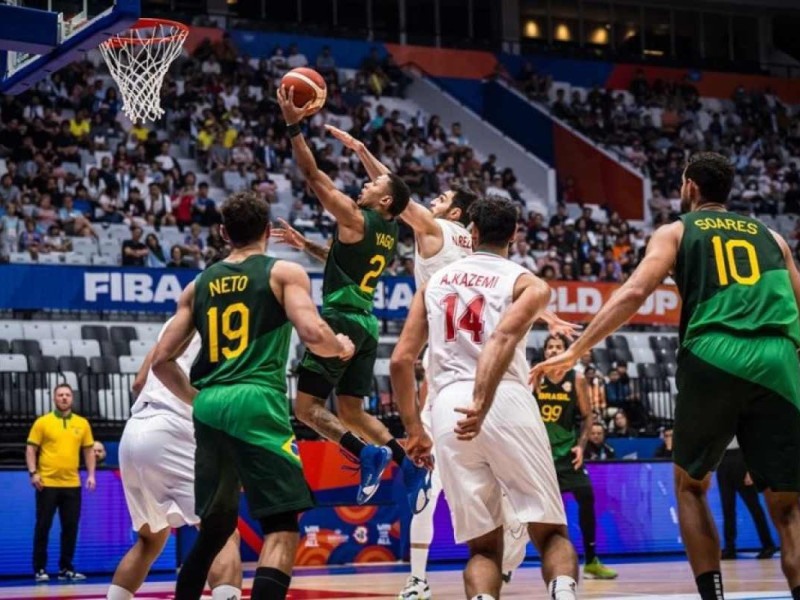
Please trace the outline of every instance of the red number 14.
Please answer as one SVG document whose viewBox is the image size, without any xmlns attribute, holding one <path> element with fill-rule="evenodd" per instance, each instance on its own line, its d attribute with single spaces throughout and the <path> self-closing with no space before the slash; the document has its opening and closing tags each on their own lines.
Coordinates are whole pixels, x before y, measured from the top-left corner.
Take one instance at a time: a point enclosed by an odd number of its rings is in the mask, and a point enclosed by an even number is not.
<svg viewBox="0 0 800 600">
<path fill-rule="evenodd" d="M 457 330 L 463 330 L 471 333 L 473 343 L 481 344 L 483 340 L 484 325 L 483 320 L 483 314 L 485 303 L 485 298 L 481 295 L 475 296 L 468 304 L 457 320 L 455 315 L 459 298 L 458 294 L 454 293 L 442 298 L 441 303 L 445 309 L 445 333 L 447 342 L 452 342 L 456 340 Z"/>
</svg>

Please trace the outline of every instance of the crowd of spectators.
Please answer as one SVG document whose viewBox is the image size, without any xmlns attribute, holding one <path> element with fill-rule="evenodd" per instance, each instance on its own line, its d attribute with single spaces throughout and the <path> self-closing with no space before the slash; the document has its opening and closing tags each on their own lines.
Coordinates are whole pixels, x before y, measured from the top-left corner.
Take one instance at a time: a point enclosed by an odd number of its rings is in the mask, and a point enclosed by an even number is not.
<svg viewBox="0 0 800 600">
<path fill-rule="evenodd" d="M 783 213 L 800 215 L 800 112 L 797 107 L 785 104 L 769 89 L 747 90 L 741 85 L 728 100 L 702 100 L 689 74 L 680 82 L 647 79 L 643 70 L 639 70 L 631 81 L 627 95 L 616 91 L 595 87 L 589 90 L 553 87 L 551 79 L 526 64 L 516 82 L 530 99 L 548 105 L 553 115 L 620 156 L 651 179 L 653 192 L 650 205 L 656 226 L 675 217 L 679 209 L 681 177 L 686 158 L 696 151 L 715 151 L 728 156 L 737 171 L 730 207 L 745 214 L 774 216 Z"/>
</svg>

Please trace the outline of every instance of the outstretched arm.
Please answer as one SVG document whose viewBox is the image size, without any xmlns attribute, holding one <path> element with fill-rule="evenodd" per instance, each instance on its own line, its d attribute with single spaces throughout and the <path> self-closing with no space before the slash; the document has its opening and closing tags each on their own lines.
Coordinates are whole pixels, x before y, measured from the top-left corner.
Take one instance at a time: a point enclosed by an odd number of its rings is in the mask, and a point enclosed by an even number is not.
<svg viewBox="0 0 800 600">
<path fill-rule="evenodd" d="M 423 286 L 415 295 L 399 340 L 391 358 L 390 366 L 392 385 L 396 402 L 408 437 L 406 448 L 408 455 L 418 464 L 430 455 L 431 445 L 430 439 L 425 432 L 420 417 L 420 410 L 417 404 L 414 373 L 414 365 L 428 337 L 428 325 L 424 299 L 425 287 Z"/>
<path fill-rule="evenodd" d="M 491 407 L 497 388 L 513 357 L 515 349 L 521 338 L 527 334 L 532 324 L 546 307 L 550 299 L 550 288 L 544 281 L 532 275 L 524 275 L 519 278 L 515 287 L 517 298 L 505 314 L 480 354 L 476 370 L 476 377 L 473 395 L 473 410 L 483 419 Z"/>
<path fill-rule="evenodd" d="M 186 374 L 178 365 L 176 360 L 184 350 L 195 330 L 192 318 L 195 285 L 193 281 L 182 293 L 178 301 L 178 308 L 175 316 L 166 328 L 154 351 L 152 359 L 152 369 L 155 376 L 178 398 L 190 405 L 197 393 Z"/>
<path fill-rule="evenodd" d="M 628 280 L 611 297 L 594 318 L 584 333 L 566 352 L 534 367 L 531 373 L 531 379 L 537 379 L 544 374 L 550 374 L 559 377 L 576 363 L 580 357 L 629 320 L 670 272 L 676 260 L 683 229 L 681 221 L 657 229 L 649 242 L 645 257 Z"/>
<path fill-rule="evenodd" d="M 390 169 L 378 160 L 369 150 L 364 143 L 358 140 L 348 133 L 331 125 L 325 125 L 325 129 L 334 137 L 338 139 L 344 146 L 355 152 L 365 169 L 372 182 L 382 175 L 391 173 Z"/>
<path fill-rule="evenodd" d="M 291 139 L 294 157 L 298 167 L 324 208 L 330 212 L 336 219 L 340 227 L 363 233 L 364 217 L 352 199 L 337 189 L 330 178 L 318 168 L 315 159 L 302 134 L 298 131 Z M 288 89 L 280 87 L 277 93 L 277 98 L 287 124 L 290 129 L 298 124 L 308 113 L 308 105 L 302 108 L 298 108 L 294 105 L 293 94 L 293 88 Z"/>
<path fill-rule="evenodd" d="M 298 231 L 292 227 L 283 218 L 277 218 L 281 225 L 280 227 L 273 227 L 269 236 L 278 242 L 286 244 L 292 247 L 305 252 L 310 256 L 324 263 L 327 259 L 330 248 L 310 241 Z"/>
</svg>

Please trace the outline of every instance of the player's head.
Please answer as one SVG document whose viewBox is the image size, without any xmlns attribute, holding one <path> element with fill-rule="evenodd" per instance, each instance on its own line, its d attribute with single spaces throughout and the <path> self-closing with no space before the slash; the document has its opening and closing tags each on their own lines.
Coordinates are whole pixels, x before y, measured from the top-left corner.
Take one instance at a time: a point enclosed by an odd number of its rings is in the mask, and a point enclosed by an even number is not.
<svg viewBox="0 0 800 600">
<path fill-rule="evenodd" d="M 383 174 L 373 181 L 368 181 L 363 187 L 357 203 L 360 207 L 373 209 L 387 216 L 396 217 L 404 211 L 410 199 L 410 190 L 404 181 L 395 174 Z"/>
<path fill-rule="evenodd" d="M 470 206 L 478 199 L 478 195 L 468 189 L 460 187 L 453 187 L 452 189 L 438 196 L 431 201 L 431 209 L 432 215 L 436 218 L 441 218 L 460 223 L 465 226 L 469 224 L 470 220 L 469 211 Z"/>
<path fill-rule="evenodd" d="M 559 355 L 565 352 L 569 345 L 569 341 L 565 336 L 558 334 L 560 335 L 549 335 L 545 340 L 543 349 L 545 360 Z"/>
<path fill-rule="evenodd" d="M 474 201 L 469 210 L 470 221 L 473 225 L 472 231 L 473 243 L 473 248 L 477 249 L 481 246 L 488 246 L 500 252 L 503 256 L 507 255 L 509 245 L 516 234 L 519 211 L 517 205 L 507 199 L 491 196 Z"/>
<path fill-rule="evenodd" d="M 690 157 L 683 174 L 681 192 L 681 208 L 684 213 L 695 209 L 704 203 L 712 203 L 725 204 L 732 188 L 735 172 L 733 167 L 728 159 L 719 154 L 711 152 L 702 152 Z"/>
<path fill-rule="evenodd" d="M 241 247 L 260 242 L 265 245 L 269 234 L 270 222 L 270 206 L 259 194 L 249 191 L 234 193 L 226 200 L 221 209 L 222 223 L 221 232 L 224 238 L 230 242 L 233 247 Z"/>
<path fill-rule="evenodd" d="M 71 410 L 73 403 L 73 391 L 70 385 L 65 383 L 62 383 L 55 387 L 53 393 L 53 397 L 56 408 L 61 412 L 66 412 Z"/>
</svg>

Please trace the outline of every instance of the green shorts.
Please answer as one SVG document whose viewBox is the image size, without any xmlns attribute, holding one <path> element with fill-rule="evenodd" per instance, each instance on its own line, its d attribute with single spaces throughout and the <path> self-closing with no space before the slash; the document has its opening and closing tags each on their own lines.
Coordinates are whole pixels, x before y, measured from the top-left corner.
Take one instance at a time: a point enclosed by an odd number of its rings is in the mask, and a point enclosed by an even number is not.
<svg viewBox="0 0 800 600">
<path fill-rule="evenodd" d="M 240 490 L 243 486 L 251 515 L 257 519 L 279 513 L 304 511 L 314 506 L 312 495 L 304 476 L 301 462 L 288 414 L 288 401 L 282 393 L 262 386 L 246 385 L 225 386 L 202 389 L 194 401 L 194 420 L 196 444 L 195 461 L 195 512 L 202 518 L 221 512 L 238 511 Z"/>
<path fill-rule="evenodd" d="M 298 381 L 298 390 L 323 399 L 327 398 L 332 390 L 336 390 L 337 395 L 344 395 L 362 397 L 370 395 L 374 385 L 374 367 L 377 356 L 378 340 L 364 325 L 364 321 L 375 317 L 356 314 L 352 315 L 331 309 L 323 309 L 320 314 L 334 332 L 347 335 L 355 345 L 355 353 L 348 362 L 337 358 L 326 358 L 320 357 L 307 350 L 300 365 Z"/>
<path fill-rule="evenodd" d="M 717 467 L 727 446 L 735 434 L 738 439 L 748 469 L 758 489 L 800 492 L 800 380 L 797 351 L 792 341 L 781 337 L 738 337 L 714 332 L 697 338 L 681 349 L 678 359 L 676 407 L 674 433 L 674 461 L 694 479 L 700 480 Z"/>
<path fill-rule="evenodd" d="M 591 487 L 591 482 L 588 475 L 588 472 L 584 466 L 577 470 L 573 467 L 572 461 L 574 455 L 571 453 L 562 457 L 558 457 L 554 459 L 559 488 L 562 493 L 566 492 L 570 492 L 580 488 Z"/>
</svg>

